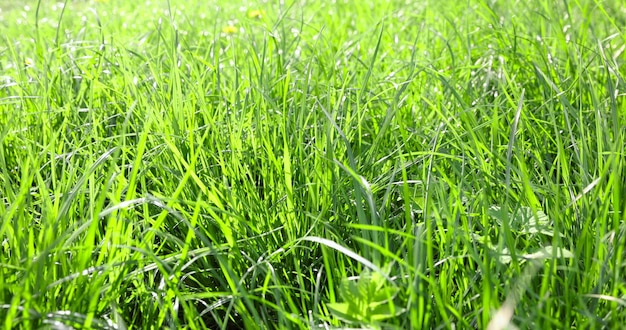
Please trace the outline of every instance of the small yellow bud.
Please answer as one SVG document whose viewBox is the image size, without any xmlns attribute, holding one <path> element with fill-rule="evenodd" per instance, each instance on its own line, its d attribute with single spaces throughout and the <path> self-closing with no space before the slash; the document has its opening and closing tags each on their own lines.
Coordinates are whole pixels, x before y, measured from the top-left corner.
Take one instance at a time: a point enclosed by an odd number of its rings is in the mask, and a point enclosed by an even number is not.
<svg viewBox="0 0 626 330">
<path fill-rule="evenodd" d="M 222 32 L 226 34 L 234 34 L 238 32 L 238 28 L 235 26 L 231 25 L 227 25 L 222 28 Z"/>
<path fill-rule="evenodd" d="M 249 18 L 258 19 L 262 19 L 265 15 L 265 11 L 263 10 L 253 10 L 247 13 Z"/>
</svg>

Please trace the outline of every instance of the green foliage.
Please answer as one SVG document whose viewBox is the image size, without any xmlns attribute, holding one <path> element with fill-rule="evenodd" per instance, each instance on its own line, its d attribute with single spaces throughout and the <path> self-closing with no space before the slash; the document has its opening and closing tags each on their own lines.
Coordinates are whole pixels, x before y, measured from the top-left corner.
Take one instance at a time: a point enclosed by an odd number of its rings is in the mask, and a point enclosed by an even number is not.
<svg viewBox="0 0 626 330">
<path fill-rule="evenodd" d="M 8 0 L 0 4 L 0 314 L 1 328 L 170 329 L 332 329 L 348 327 L 389 329 L 508 328 L 618 328 L 626 324 L 626 198 L 626 132 L 624 12 L 616 1 L 392 1 L 158 1 L 88 0 L 57 2 Z"/>
<path fill-rule="evenodd" d="M 401 289 L 389 285 L 386 279 L 378 273 L 366 271 L 355 280 L 346 278 L 342 280 L 339 289 L 339 295 L 343 302 L 330 303 L 326 305 L 332 313 L 337 317 L 347 322 L 357 324 L 365 324 L 379 328 L 383 326 L 382 322 L 389 319 L 403 314 L 406 310 L 392 302 Z"/>
</svg>

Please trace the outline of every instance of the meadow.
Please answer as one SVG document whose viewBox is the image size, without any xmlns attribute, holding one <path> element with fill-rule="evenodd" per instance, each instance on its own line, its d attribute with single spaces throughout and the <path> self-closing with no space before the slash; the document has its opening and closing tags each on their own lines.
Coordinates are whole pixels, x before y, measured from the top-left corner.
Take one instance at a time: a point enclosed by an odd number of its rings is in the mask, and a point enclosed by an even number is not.
<svg viewBox="0 0 626 330">
<path fill-rule="evenodd" d="M 626 325 L 626 80 L 626 8 L 617 1 L 374 0 L 286 1 L 114 0 L 32 1 L 4 0 L 0 5 L 0 323 L 6 329 L 617 329 Z"/>
</svg>

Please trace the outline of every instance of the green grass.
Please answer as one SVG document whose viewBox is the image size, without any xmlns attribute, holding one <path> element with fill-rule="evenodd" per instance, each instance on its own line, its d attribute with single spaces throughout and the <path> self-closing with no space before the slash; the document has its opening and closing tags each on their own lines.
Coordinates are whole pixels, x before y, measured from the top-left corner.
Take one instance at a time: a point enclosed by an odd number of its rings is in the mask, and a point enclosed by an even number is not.
<svg viewBox="0 0 626 330">
<path fill-rule="evenodd" d="M 3 328 L 187 329 L 317 329 L 355 328 L 392 329 L 564 329 L 618 328 L 626 323 L 626 194 L 625 11 L 617 2 L 594 0 L 564 1 L 415 1 L 375 0 L 255 2 L 239 1 L 75 1 L 59 2 L 15 1 L 0 5 L 0 317 Z M 262 17 L 247 14 L 263 9 Z"/>
</svg>

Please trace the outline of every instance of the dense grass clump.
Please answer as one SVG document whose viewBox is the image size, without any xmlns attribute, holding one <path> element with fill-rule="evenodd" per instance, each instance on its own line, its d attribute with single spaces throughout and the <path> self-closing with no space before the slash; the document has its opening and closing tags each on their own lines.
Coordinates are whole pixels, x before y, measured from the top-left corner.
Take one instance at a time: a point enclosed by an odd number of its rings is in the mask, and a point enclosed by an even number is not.
<svg viewBox="0 0 626 330">
<path fill-rule="evenodd" d="M 382 329 L 477 328 L 484 329 L 614 328 L 626 324 L 626 122 L 625 85 L 626 11 L 614 1 L 400 1 L 388 0 L 251 2 L 241 1 L 27 1 L 12 0 L 0 5 L 0 215 L 0 315 L 4 328 L 52 328 L 327 329 L 355 327 Z"/>
</svg>

